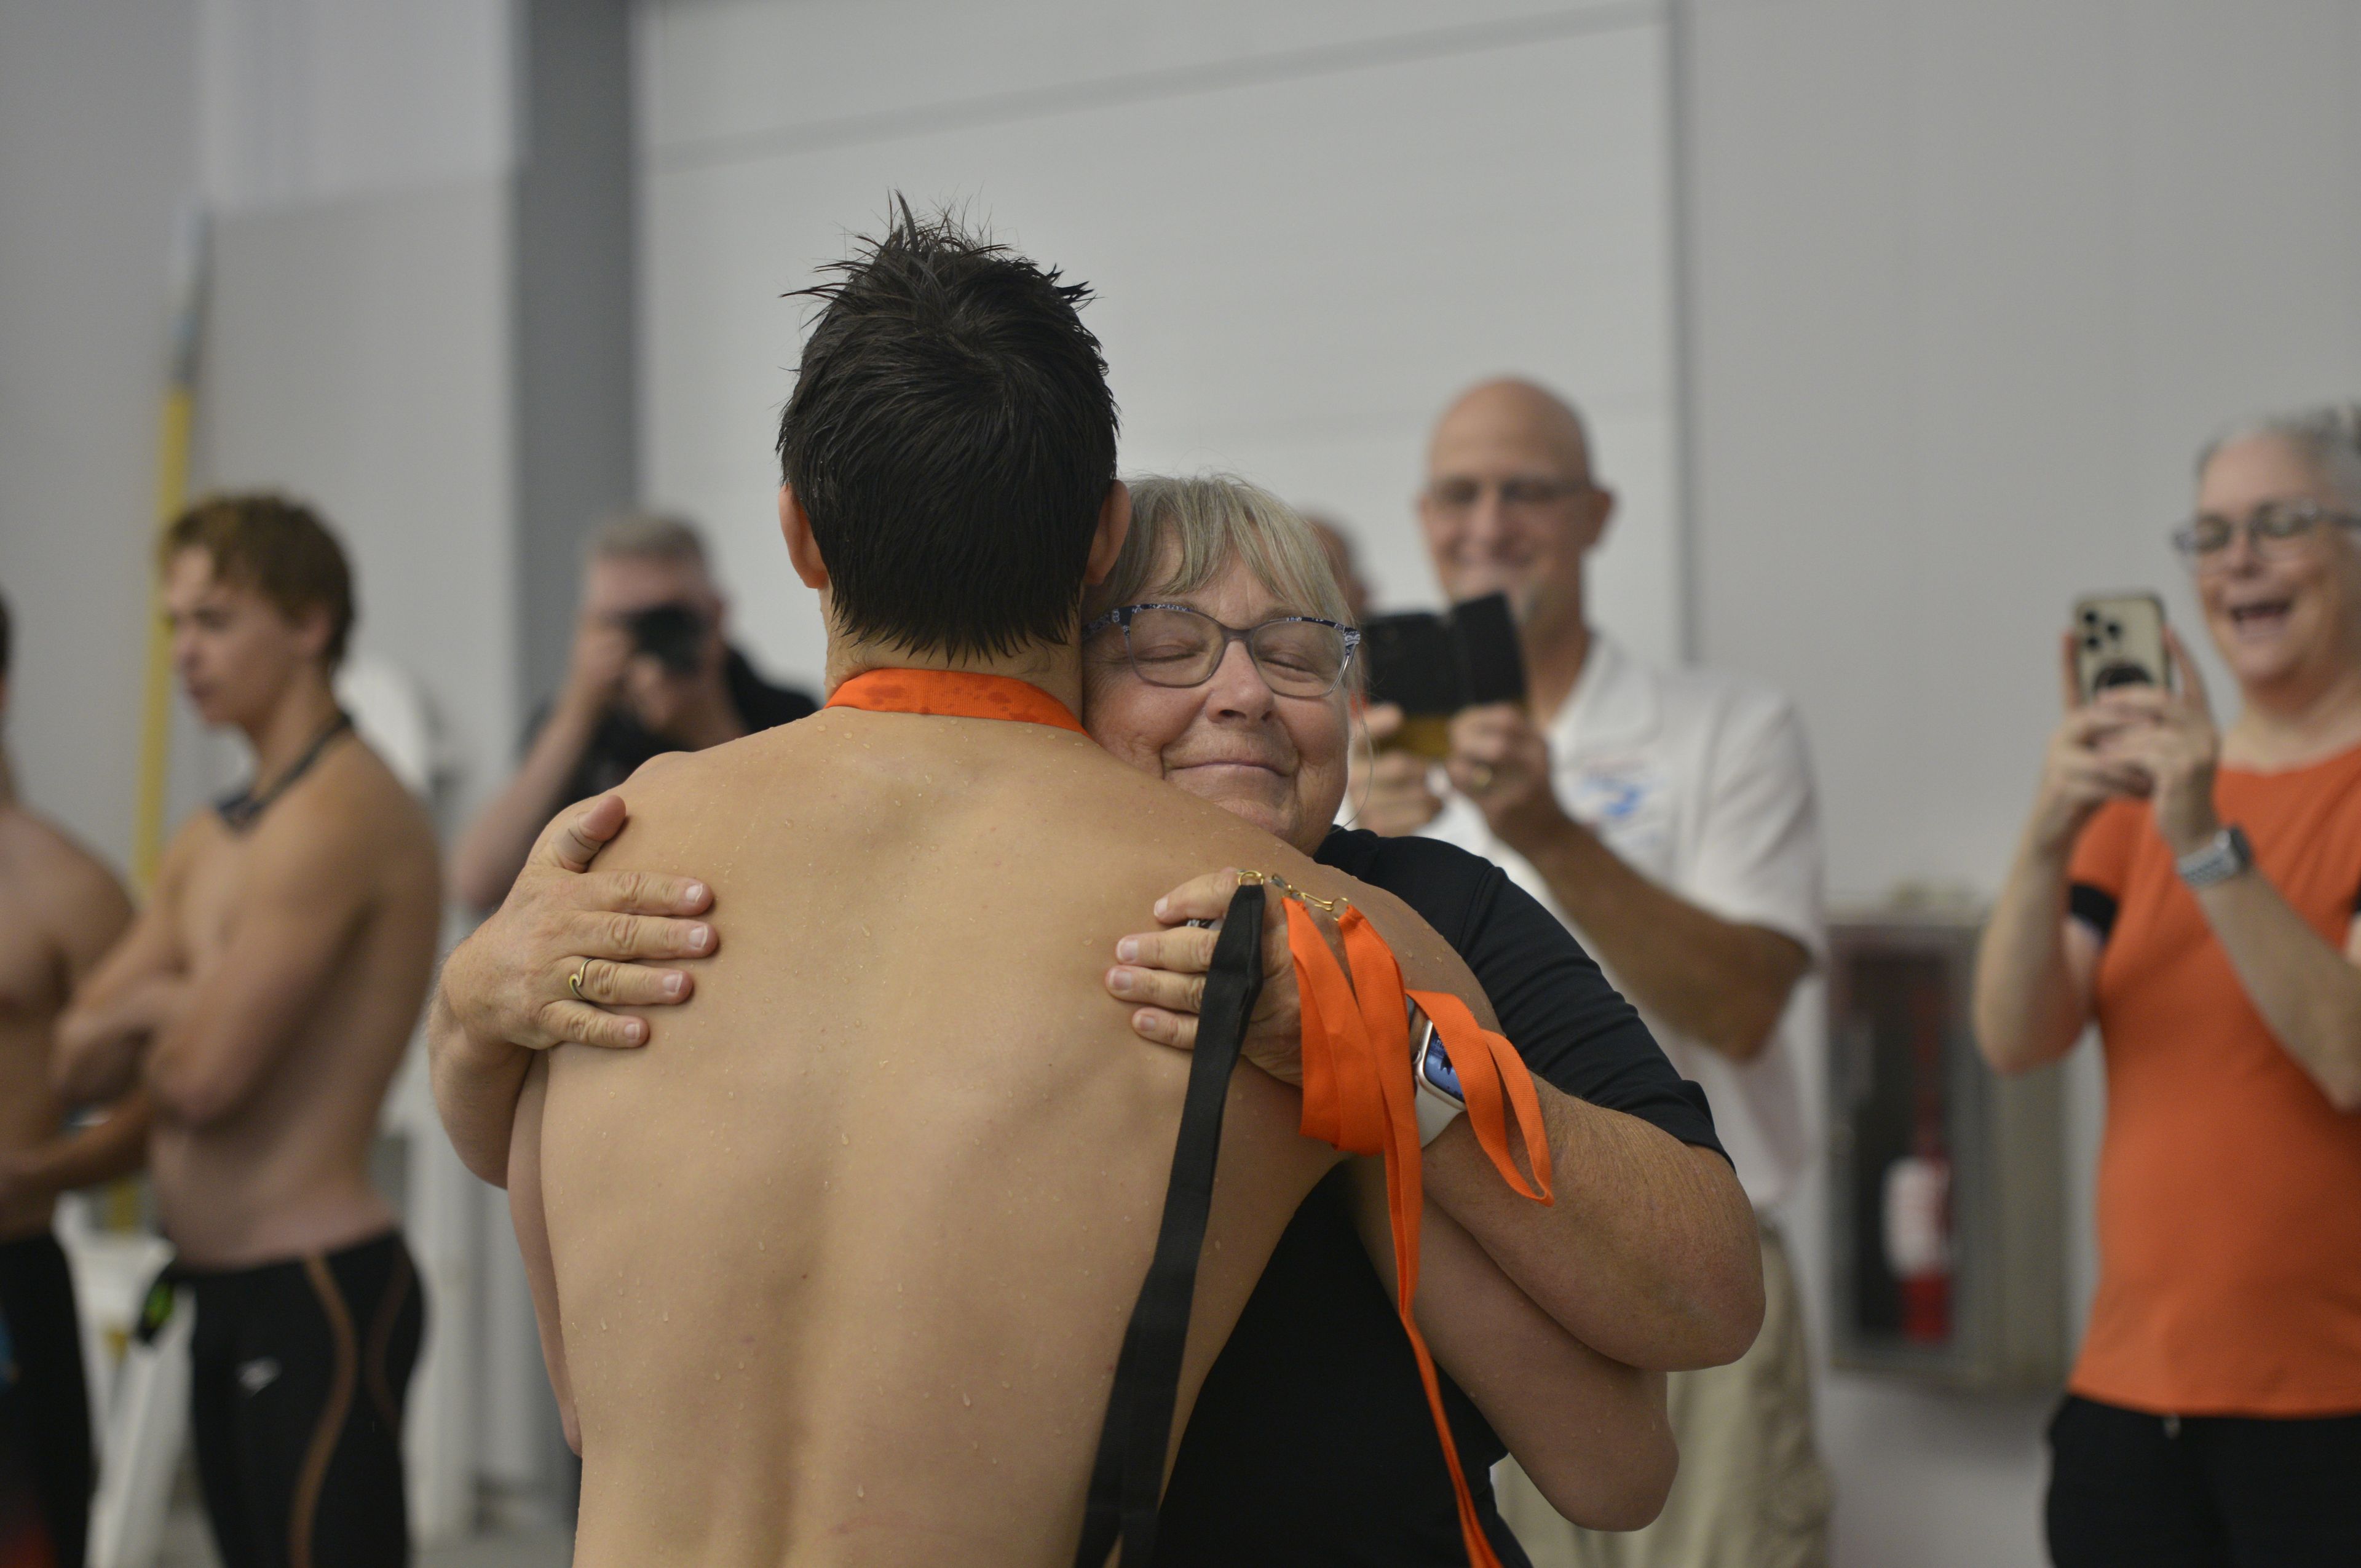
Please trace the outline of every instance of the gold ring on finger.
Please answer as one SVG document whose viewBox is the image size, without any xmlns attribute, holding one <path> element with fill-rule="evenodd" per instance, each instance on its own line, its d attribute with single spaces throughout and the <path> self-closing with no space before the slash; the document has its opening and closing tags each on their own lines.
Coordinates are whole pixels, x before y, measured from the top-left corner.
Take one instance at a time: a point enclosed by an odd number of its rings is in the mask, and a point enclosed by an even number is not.
<svg viewBox="0 0 2361 1568">
<path fill-rule="evenodd" d="M 585 959 L 582 963 L 568 978 L 568 988 L 575 999 L 578 1001 L 588 1001 L 582 986 L 587 975 L 588 959 Z"/>
</svg>

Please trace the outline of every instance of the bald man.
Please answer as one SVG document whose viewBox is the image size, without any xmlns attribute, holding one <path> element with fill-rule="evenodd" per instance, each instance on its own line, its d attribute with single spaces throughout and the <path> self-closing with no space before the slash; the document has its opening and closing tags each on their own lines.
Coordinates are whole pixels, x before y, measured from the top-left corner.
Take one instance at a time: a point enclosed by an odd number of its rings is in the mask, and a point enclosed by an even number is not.
<svg viewBox="0 0 2361 1568">
<path fill-rule="evenodd" d="M 1641 1011 L 1682 1074 L 1702 1083 L 1762 1226 L 1767 1311 L 1755 1348 L 1734 1365 L 1672 1375 L 1671 1407 L 1683 1464 L 1664 1516 L 1645 1531 L 1612 1537 L 1573 1530 L 1517 1477 L 1502 1492 L 1502 1509 L 1542 1568 L 1795 1568 L 1824 1562 L 1828 1486 L 1811 1434 L 1809 1376 L 1793 1274 L 1773 1211 L 1791 1191 L 1815 1145 L 1801 1046 L 1810 1021 L 1795 993 L 1821 949 L 1820 855 L 1811 776 L 1800 722 L 1791 703 L 1765 686 L 1711 672 L 1652 670 L 1588 620 L 1585 566 L 1612 520 L 1616 496 L 1595 478 L 1585 424 L 1567 401 L 1532 381 L 1499 378 L 1465 391 L 1435 425 L 1419 513 L 1436 575 L 1452 602 L 1503 591 L 1515 610 L 1530 686 L 1528 703 L 1472 707 L 1452 720 L 1452 755 L 1441 770 L 1405 751 L 1382 751 L 1374 766 L 1362 822 L 1382 833 L 1428 832 L 1491 858 L 1564 920 Z M 1380 744 L 1400 718 L 1381 708 L 1370 719 Z"/>
</svg>

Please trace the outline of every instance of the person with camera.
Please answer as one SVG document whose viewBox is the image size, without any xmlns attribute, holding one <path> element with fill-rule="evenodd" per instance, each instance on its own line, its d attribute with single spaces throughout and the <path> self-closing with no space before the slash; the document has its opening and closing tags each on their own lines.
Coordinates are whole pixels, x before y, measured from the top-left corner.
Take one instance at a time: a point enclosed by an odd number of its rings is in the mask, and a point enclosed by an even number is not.
<svg viewBox="0 0 2361 1568">
<path fill-rule="evenodd" d="M 2051 1430 L 2047 1536 L 2059 1568 L 2122 1563 L 2290 1567 L 2361 1563 L 2361 407 L 2269 417 L 2211 444 L 2200 458 L 2196 517 L 2176 535 L 2213 642 L 2239 686 L 2238 717 L 2218 728 L 2195 664 L 2169 630 L 2163 635 L 2174 682 L 2081 683 L 2074 631 L 2065 634 L 2067 715 L 2052 736 L 2032 812 L 1979 952 L 1973 1012 L 1980 1047 L 1996 1071 L 2023 1072 L 2064 1057 L 2093 1021 L 2105 1056 L 2108 1102 L 2098 1177 L 2099 1283 L 2079 1357 Z"/>
<path fill-rule="evenodd" d="M 1706 1089 L 1725 1146 L 1761 1222 L 1766 1315 L 1752 1349 L 1732 1365 L 1671 1374 L 1668 1398 L 1682 1467 L 1660 1519 L 1630 1535 L 1575 1530 L 1521 1475 L 1503 1476 L 1500 1507 L 1539 1568 L 1660 1565 L 1672 1568 L 1802 1568 L 1825 1562 L 1828 1484 L 1812 1436 L 1810 1376 L 1795 1277 L 1771 1211 L 1790 1193 L 1814 1146 L 1799 1042 L 1809 1023 L 1790 1002 L 1821 946 L 1820 850 L 1811 777 L 1800 722 L 1791 703 L 1770 689 L 1714 672 L 1652 670 L 1587 621 L 1584 564 L 1608 526 L 1615 496 L 1594 479 L 1581 417 L 1559 397 L 1526 380 L 1500 379 L 1473 387 L 1447 410 L 1433 433 L 1420 516 L 1440 586 L 1454 604 L 1505 593 L 1524 665 L 1527 700 L 1468 707 L 1450 718 L 1447 763 L 1399 748 L 1378 751 L 1359 807 L 1359 824 L 1382 834 L 1429 833 L 1494 861 L 1572 930 L 1643 1017 L 1679 1073 Z M 1372 709 L 1369 730 L 1381 747 L 1402 728 L 1400 711 Z"/>
<path fill-rule="evenodd" d="M 592 540 L 576 637 L 565 687 L 537 718 L 522 764 L 502 791 L 479 814 L 452 855 L 452 883 L 470 906 L 487 911 L 501 903 L 548 817 L 562 806 L 613 789 L 649 759 L 667 751 L 701 750 L 807 716 L 818 707 L 808 694 L 768 684 L 723 636 L 726 606 L 712 579 L 705 544 L 693 526 L 671 517 L 630 514 L 608 524 Z"/>
</svg>

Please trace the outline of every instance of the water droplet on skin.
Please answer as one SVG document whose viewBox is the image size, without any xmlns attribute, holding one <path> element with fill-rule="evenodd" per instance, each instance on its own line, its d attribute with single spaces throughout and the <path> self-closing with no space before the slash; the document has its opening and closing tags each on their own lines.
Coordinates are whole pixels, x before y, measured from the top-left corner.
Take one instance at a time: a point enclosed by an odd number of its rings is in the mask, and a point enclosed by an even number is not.
<svg viewBox="0 0 2361 1568">
<path fill-rule="evenodd" d="M 865 1498 L 865 1489 L 862 1486 L 856 1485 L 856 1498 Z"/>
<path fill-rule="evenodd" d="M 963 1392 L 962 1395 L 962 1403 L 963 1407 L 972 1408 L 972 1399 L 970 1396 Z"/>
</svg>

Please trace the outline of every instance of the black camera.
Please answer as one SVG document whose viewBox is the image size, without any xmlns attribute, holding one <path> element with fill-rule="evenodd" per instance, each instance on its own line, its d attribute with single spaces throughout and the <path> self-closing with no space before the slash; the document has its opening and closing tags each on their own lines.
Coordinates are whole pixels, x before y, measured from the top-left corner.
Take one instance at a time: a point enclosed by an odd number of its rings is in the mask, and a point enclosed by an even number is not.
<svg viewBox="0 0 2361 1568">
<path fill-rule="evenodd" d="M 701 662 L 708 628 L 704 616 L 692 606 L 670 602 L 645 609 L 624 617 L 624 624 L 633 639 L 636 652 L 654 659 L 671 674 L 683 675 L 694 673 Z"/>
</svg>

